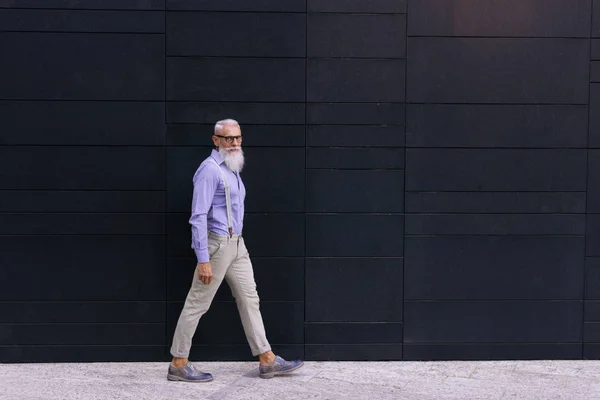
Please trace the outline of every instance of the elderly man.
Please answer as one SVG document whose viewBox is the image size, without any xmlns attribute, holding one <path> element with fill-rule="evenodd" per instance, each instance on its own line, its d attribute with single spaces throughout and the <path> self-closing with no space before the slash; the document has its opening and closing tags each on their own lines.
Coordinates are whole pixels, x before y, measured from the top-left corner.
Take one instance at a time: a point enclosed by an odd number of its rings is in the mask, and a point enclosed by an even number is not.
<svg viewBox="0 0 600 400">
<path fill-rule="evenodd" d="M 244 156 L 241 148 L 242 136 L 240 126 L 235 120 L 228 119 L 217 122 L 212 139 L 215 147 L 210 156 L 201 163 L 193 178 L 194 188 L 190 223 L 192 227 L 192 245 L 197 257 L 197 268 L 174 334 L 171 352 L 173 358 L 168 370 L 167 378 L 174 381 L 205 382 L 213 380 L 211 373 L 200 372 L 188 360 L 192 339 L 200 319 L 208 310 L 223 279 L 227 281 L 235 298 L 245 333 L 253 355 L 258 356 L 260 377 L 267 378 L 294 371 L 303 365 L 302 361 L 286 361 L 273 353 L 267 339 L 259 307 L 259 301 L 251 261 L 242 236 L 245 190 L 240 174 L 244 164 Z"/>
</svg>

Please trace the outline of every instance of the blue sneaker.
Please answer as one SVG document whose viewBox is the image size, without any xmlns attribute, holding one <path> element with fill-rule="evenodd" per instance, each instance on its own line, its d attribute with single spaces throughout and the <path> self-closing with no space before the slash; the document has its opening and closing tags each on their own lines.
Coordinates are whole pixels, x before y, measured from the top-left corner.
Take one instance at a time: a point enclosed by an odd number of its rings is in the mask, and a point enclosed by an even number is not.
<svg viewBox="0 0 600 400">
<path fill-rule="evenodd" d="M 170 381 L 200 382 L 208 382 L 213 380 L 213 376 L 209 373 L 201 372 L 197 370 L 195 366 L 188 362 L 184 367 L 178 368 L 174 367 L 171 363 L 169 366 L 167 378 Z"/>
<path fill-rule="evenodd" d="M 298 369 L 303 366 L 304 362 L 300 360 L 291 361 L 287 361 L 280 357 L 281 356 L 276 356 L 275 361 L 271 365 L 265 366 L 260 364 L 259 369 L 260 377 L 266 379 L 274 377 L 276 375 L 281 375 L 289 373 L 294 371 Z"/>
</svg>

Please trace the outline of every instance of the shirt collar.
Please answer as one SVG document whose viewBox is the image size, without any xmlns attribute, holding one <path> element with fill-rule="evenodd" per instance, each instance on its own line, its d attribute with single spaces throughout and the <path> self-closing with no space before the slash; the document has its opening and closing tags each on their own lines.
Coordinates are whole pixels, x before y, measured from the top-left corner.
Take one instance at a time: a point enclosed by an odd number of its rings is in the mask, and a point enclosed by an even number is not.
<svg viewBox="0 0 600 400">
<path fill-rule="evenodd" d="M 219 165 L 223 163 L 223 161 L 218 151 L 214 149 L 212 149 L 211 155 Z"/>
</svg>

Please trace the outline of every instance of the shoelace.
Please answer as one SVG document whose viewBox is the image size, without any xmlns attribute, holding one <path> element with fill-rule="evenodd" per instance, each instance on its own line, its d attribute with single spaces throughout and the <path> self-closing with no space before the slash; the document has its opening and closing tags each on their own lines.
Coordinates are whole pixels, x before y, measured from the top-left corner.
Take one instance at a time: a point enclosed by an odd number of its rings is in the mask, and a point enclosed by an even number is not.
<svg viewBox="0 0 600 400">
<path fill-rule="evenodd" d="M 206 374 L 206 372 L 201 371 L 197 369 L 197 367 L 193 364 L 189 362 L 187 364 L 194 373 L 197 374 L 201 375 L 202 374 Z"/>
<path fill-rule="evenodd" d="M 192 371 L 197 373 L 198 371 L 195 365 L 189 362 L 188 363 L 187 365 L 191 370 Z"/>
</svg>

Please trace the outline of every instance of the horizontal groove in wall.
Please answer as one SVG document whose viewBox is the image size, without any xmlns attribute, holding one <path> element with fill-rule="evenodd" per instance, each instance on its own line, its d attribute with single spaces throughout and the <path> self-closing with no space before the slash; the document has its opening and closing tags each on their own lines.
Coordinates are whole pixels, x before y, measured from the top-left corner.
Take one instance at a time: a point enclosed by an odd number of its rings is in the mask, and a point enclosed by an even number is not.
<svg viewBox="0 0 600 400">
<path fill-rule="evenodd" d="M 0 304 L 42 304 L 46 305 L 51 304 L 62 304 L 85 303 L 117 304 L 128 303 L 136 304 L 139 303 L 152 303 L 163 304 L 165 300 L 140 300 L 136 299 L 134 300 L 46 300 L 42 301 L 38 300 L 24 301 L 4 301 L 0 300 Z"/>
<path fill-rule="evenodd" d="M 367 123 L 359 124 L 355 123 L 347 124 L 341 123 L 331 123 L 327 124 L 323 123 L 307 123 L 306 126 L 309 127 L 329 127 L 327 126 L 336 127 L 342 125 L 350 126 L 373 127 L 405 127 L 405 124 L 371 124 Z M 312 104 L 342 104 L 340 103 L 309 103 Z M 369 148 L 373 146 L 351 146 L 354 147 L 364 147 Z M 366 104 L 379 104 L 377 103 L 363 103 Z M 311 146 L 314 147 L 323 147 L 321 146 Z M 395 104 L 393 103 L 387 103 L 390 104 Z M 397 103 L 400 104 L 405 104 L 403 103 Z M 360 104 L 359 102 L 355 104 Z M 404 147 L 406 146 L 401 146 Z"/>
<path fill-rule="evenodd" d="M 162 189 L 121 189 L 117 190 L 97 189 L 31 189 L 33 188 L 25 189 L 0 188 L 0 192 L 3 191 L 45 191 L 68 192 L 165 192 L 168 190 Z M 586 193 L 583 191 L 567 191 L 563 190 L 557 191 L 509 191 L 511 190 L 503 191 L 467 191 L 463 190 L 451 191 L 447 190 L 435 191 L 417 191 L 407 190 L 406 193 Z"/>
<path fill-rule="evenodd" d="M 149 32 L 127 31 L 101 31 L 103 32 L 95 31 L 86 31 L 72 30 L 68 31 L 52 30 L 43 31 L 33 30 L 4 30 L 0 29 L 0 33 L 29 33 L 52 34 L 57 34 L 55 33 L 64 34 L 92 34 L 97 35 L 108 34 L 131 35 L 129 34 L 142 35 L 165 35 L 165 32 Z"/>
<path fill-rule="evenodd" d="M 305 257 L 301 257 L 307 260 L 340 260 L 349 259 L 378 260 L 384 259 L 391 260 L 402 260 L 405 258 L 402 256 L 307 256 Z"/>
<path fill-rule="evenodd" d="M 538 212 L 540 213 L 524 212 L 481 212 L 478 211 L 474 212 L 405 212 L 404 215 L 430 216 L 458 215 L 470 216 L 479 215 L 484 215 L 488 216 L 495 215 L 499 216 L 508 215 L 524 215 L 522 216 L 536 215 L 536 216 L 541 214 L 545 216 L 564 215 L 579 215 L 586 214 L 586 212 L 574 213 L 555 213 L 557 212 L 550 213 Z"/>
<path fill-rule="evenodd" d="M 129 144 L 125 145 L 117 144 L 54 144 L 0 144 L 0 148 L 5 147 L 38 147 L 49 148 L 53 147 L 68 148 L 76 147 L 87 148 L 188 148 L 211 149 L 214 147 L 207 144 L 208 145 L 164 145 L 160 144 L 152 145 L 141 145 Z M 280 149 L 288 147 L 290 148 L 305 147 L 301 145 L 280 146 L 250 145 L 244 145 L 243 148 L 265 148 Z M 207 135 L 207 141 L 210 139 Z"/>
<path fill-rule="evenodd" d="M 245 215 L 380 215 L 378 216 L 387 215 L 404 215 L 404 213 L 394 212 L 310 212 L 301 211 L 297 212 L 245 212 Z M 190 214 L 186 212 L 168 212 L 168 214 L 181 216 Z"/>
<path fill-rule="evenodd" d="M 356 146 L 340 145 L 342 146 L 332 145 L 323 145 L 319 146 L 311 145 L 288 145 L 290 146 L 282 145 L 276 146 L 262 145 L 248 146 L 243 144 L 243 148 L 249 147 L 268 148 L 273 148 L 277 149 L 301 147 L 309 149 L 321 149 L 325 148 L 332 149 L 350 149 L 354 150 L 359 149 L 373 149 L 375 146 L 366 146 L 362 145 Z M 194 145 L 167 145 L 164 147 L 175 148 L 184 148 L 211 149 L 214 147 L 208 144 L 204 145 L 192 144 Z M 404 149 L 404 146 L 384 146 L 385 148 L 396 149 Z M 5 145 L 10 147 L 25 146 L 19 145 Z M 311 169 L 333 169 L 331 168 L 308 168 Z M 44 145 L 32 145 L 30 146 L 48 147 Z M 126 146 L 124 145 L 120 147 L 138 147 L 136 146 Z M 78 145 L 72 145 L 75 147 L 81 147 Z M 162 145 L 158 146 L 151 146 L 153 147 L 162 147 Z M 105 145 L 100 145 L 96 147 L 102 147 Z M 108 148 L 112 146 L 104 146 Z M 60 147 L 63 145 L 56 145 Z"/>
<path fill-rule="evenodd" d="M 195 348 L 200 348 L 207 347 L 214 348 L 223 347 L 223 348 L 240 346 L 245 349 L 248 347 L 248 343 L 244 341 L 240 341 L 239 343 L 217 344 L 209 344 L 197 343 L 199 344 L 193 343 L 192 346 L 192 353 Z M 302 343 L 297 343 L 275 342 L 271 341 L 271 344 L 275 346 L 294 346 L 292 347 L 300 348 L 305 345 Z M 170 349 L 170 345 L 164 347 Z M 222 361 L 220 360 L 214 360 L 217 361 Z"/>
<path fill-rule="evenodd" d="M 109 99 L 80 99 L 58 98 L 12 98 L 0 97 L 0 102 L 27 102 L 25 101 L 34 102 L 92 102 L 123 103 L 165 103 L 165 99 L 157 100 L 150 100 L 146 99 L 142 100 L 136 99 L 117 99 L 113 100 Z"/>
<path fill-rule="evenodd" d="M 250 11 L 228 10 L 211 10 L 191 9 L 167 8 L 165 11 L 169 14 L 174 13 L 199 13 L 222 14 L 241 14 L 239 13 L 248 14 L 306 14 L 306 11 L 284 11 L 254 10 Z"/>
<path fill-rule="evenodd" d="M 254 100 L 250 101 L 228 100 L 158 100 L 146 99 L 142 100 L 136 99 L 84 99 L 80 98 L 76 99 L 62 98 L 16 98 L 0 97 L 0 101 L 13 101 L 17 102 L 28 101 L 40 101 L 47 102 L 51 101 L 60 102 L 128 102 L 155 103 L 166 103 L 170 104 L 185 103 L 196 103 L 200 104 L 207 103 L 211 104 L 220 103 L 226 103 L 271 104 L 296 104 L 300 105 L 306 103 L 299 101 L 264 101 Z M 500 102 L 496 103 L 470 102 L 472 103 L 450 102 L 443 103 L 437 102 L 380 102 L 374 101 L 370 102 L 360 101 L 325 101 L 315 102 L 307 101 L 306 105 L 317 104 L 396 104 L 401 105 L 405 104 L 410 105 L 478 105 L 501 106 L 511 105 L 520 106 L 588 106 L 588 103 L 512 103 Z M 335 126 L 340 124 L 331 124 Z"/>
<path fill-rule="evenodd" d="M 441 150 L 588 150 L 590 146 L 584 147 L 579 146 L 567 147 L 527 147 L 525 146 L 521 147 L 509 146 L 511 147 L 498 145 L 492 146 L 446 146 L 442 147 L 434 146 L 416 146 L 406 145 L 406 149 L 410 149 Z"/>
<path fill-rule="evenodd" d="M 511 345 L 509 346 L 518 345 L 550 345 L 573 344 L 581 344 L 585 343 L 581 341 L 567 342 L 414 342 L 404 341 L 403 344 L 413 346 L 433 346 L 456 345 L 485 346 L 492 344 L 503 345 Z M 587 344 L 588 342 L 584 342 Z"/>
<path fill-rule="evenodd" d="M 133 300 L 100 300 L 96 299 L 76 298 L 66 300 L 48 300 L 40 301 L 39 299 L 30 301 L 16 301 L 12 300 L 8 301 L 0 301 L 0 304 L 34 304 L 38 303 L 51 304 L 65 304 L 90 303 L 101 304 L 116 303 L 120 304 L 133 303 L 154 303 L 163 304 L 166 302 L 163 300 L 137 298 Z M 68 234 L 63 236 L 69 236 Z M 71 236 L 77 236 L 76 234 Z"/>
<path fill-rule="evenodd" d="M 97 189 L 46 189 L 48 188 L 42 189 L 19 189 L 5 188 L 0 188 L 0 192 L 5 191 L 23 191 L 27 192 L 32 191 L 57 192 L 166 192 L 166 189 L 121 189 L 117 190 Z"/>
<path fill-rule="evenodd" d="M 164 125 L 169 126 L 176 126 L 181 125 L 186 126 L 209 127 L 214 127 L 214 123 L 209 123 L 187 122 L 182 123 L 178 122 L 169 122 Z M 291 124 L 287 123 L 244 123 L 243 126 L 298 126 L 302 127 L 306 125 L 302 123 Z M 374 125 L 377 126 L 386 126 L 384 125 Z M 168 102 L 171 103 L 173 102 Z"/>
<path fill-rule="evenodd" d="M 332 340 L 317 340 L 313 342 L 304 344 L 308 347 L 315 347 L 320 346 L 333 347 L 337 346 L 339 347 L 343 346 L 351 348 L 354 347 L 359 347 L 382 346 L 396 346 L 401 347 L 403 343 L 400 339 L 395 341 L 391 341 L 363 342 L 350 341 L 347 343 L 332 342 Z M 343 361 L 341 360 L 331 360 L 334 361 Z"/>
<path fill-rule="evenodd" d="M 104 326 L 109 325 L 164 325 L 165 321 L 160 322 L 36 322 L 14 323 L 0 323 L 0 327 L 5 326 L 34 326 L 43 325 L 45 326 L 50 325 L 100 325 Z"/>
<path fill-rule="evenodd" d="M 404 169 L 396 168 L 308 168 L 307 166 L 306 170 L 327 171 L 404 171 Z M 385 147 L 388 148 L 394 148 L 392 147 Z"/>
<path fill-rule="evenodd" d="M 391 12 L 387 13 L 377 12 L 351 12 L 329 11 L 308 11 L 307 14 L 310 15 L 330 14 L 339 15 L 373 15 L 377 16 L 382 15 L 386 16 L 389 15 L 405 15 L 408 13 L 404 12 Z"/>
<path fill-rule="evenodd" d="M 170 104 L 186 103 L 189 104 L 203 104 L 205 103 L 210 104 L 227 103 L 250 104 L 295 104 L 303 106 L 304 104 L 308 105 L 319 104 L 365 104 L 370 105 L 374 104 L 381 105 L 402 105 L 406 102 L 397 102 L 357 101 L 353 102 L 343 101 L 285 101 L 264 101 L 254 100 L 250 101 L 230 100 L 167 100 L 163 102 Z M 433 103 L 412 103 L 415 104 L 435 104 Z M 121 101 L 128 101 L 126 100 L 118 100 Z M 50 100 L 56 100 L 55 98 Z M 35 99 L 30 101 L 36 101 Z M 298 125 L 304 125 L 303 123 Z"/>
<path fill-rule="evenodd" d="M 0 5 L 0 10 L 35 10 L 58 11 L 106 11 L 129 12 L 138 12 L 142 11 L 147 12 L 166 12 L 166 7 L 158 8 L 93 8 L 64 7 L 9 7 Z M 75 1 L 75 3 L 85 3 L 85 1 Z"/>
<path fill-rule="evenodd" d="M 300 148 L 305 148 L 305 145 L 280 145 L 276 146 L 262 145 L 243 145 L 244 149 L 250 148 L 273 149 L 282 150 L 280 149 L 293 148 L 295 149 Z M 192 148 L 203 149 L 212 149 L 214 146 L 206 145 L 199 145 L 193 144 L 195 145 L 186 145 L 188 146 L 180 145 L 171 145 L 159 146 L 157 147 L 173 148 L 178 149 L 176 148 L 194 149 Z M 350 147 L 353 148 L 355 147 Z"/>
<path fill-rule="evenodd" d="M 342 325 L 351 324 L 368 325 L 366 324 L 373 325 L 381 324 L 384 325 L 400 325 L 404 322 L 397 322 L 375 321 L 371 322 L 357 321 L 334 321 L 330 322 L 326 321 L 317 321 L 313 322 L 309 321 L 305 321 L 305 325 Z"/>
<path fill-rule="evenodd" d="M 109 35 L 151 35 L 164 36 L 167 34 L 164 32 L 135 32 L 131 31 L 127 32 L 109 32 L 87 31 L 86 32 L 80 31 L 46 31 L 24 30 L 20 31 L 16 30 L 1 30 L 0 28 L 0 33 L 24 33 L 22 34 L 35 33 L 53 35 L 94 35 L 98 34 Z"/>
<path fill-rule="evenodd" d="M 302 105 L 306 104 L 310 105 L 315 104 L 366 104 L 370 105 L 373 104 L 382 105 L 405 104 L 404 102 L 395 102 L 359 101 L 354 102 L 338 101 L 309 101 L 305 102 L 301 101 L 257 101 L 221 100 L 167 100 L 166 103 L 189 103 L 193 104 L 198 103 L 206 103 L 210 104 L 221 103 L 228 103 L 251 104 L 268 104 L 291 103 Z"/>
<path fill-rule="evenodd" d="M 295 300 L 260 300 L 260 304 L 276 304 L 283 303 L 288 304 L 290 303 L 301 304 L 305 303 L 305 301 Z M 235 300 L 215 300 L 210 304 L 235 304 Z M 166 300 L 165 303 L 170 304 L 181 304 L 185 303 L 185 300 Z"/>
<path fill-rule="evenodd" d="M 150 234 L 143 234 L 135 233 L 137 234 L 121 233 L 116 233 L 104 234 L 98 233 L 76 234 L 71 233 L 63 234 L 32 234 L 29 233 L 25 234 L 0 234 L 0 237 L 27 237 L 31 236 L 36 237 L 43 237 L 48 236 L 52 237 L 59 236 L 103 236 L 101 237 L 110 236 L 122 236 L 126 237 L 133 236 L 139 236 L 143 237 L 154 236 L 162 237 L 167 235 L 166 233 L 158 234 L 154 233 Z M 144 301 L 142 300 L 136 300 L 134 301 Z"/>
<path fill-rule="evenodd" d="M 293 56 L 295 57 L 287 56 L 283 57 L 273 56 L 246 56 L 248 55 L 240 56 L 225 56 L 221 55 L 217 56 L 209 56 L 187 55 L 173 55 L 166 53 L 166 59 L 176 59 L 180 58 L 185 59 L 192 59 L 196 60 L 203 59 L 258 59 L 262 60 L 279 59 L 305 59 L 305 56 Z"/>
<path fill-rule="evenodd" d="M 208 56 L 186 55 L 173 55 L 166 53 L 166 59 L 173 58 L 198 59 L 292 59 L 325 60 L 404 60 L 408 57 L 355 57 L 338 57 L 296 56 L 292 57 L 288 56 L 283 57 L 273 56 L 234 56 L 230 55 L 226 56 L 218 55 L 220 56 Z"/>
<path fill-rule="evenodd" d="M 567 37 L 555 36 L 490 36 L 482 35 L 472 36 L 456 35 L 458 36 L 450 35 L 407 35 L 407 38 L 432 38 L 455 39 L 511 39 L 509 40 L 518 39 L 542 39 L 540 40 L 549 39 L 558 39 L 583 40 L 587 40 L 591 38 L 588 36 Z"/>
<path fill-rule="evenodd" d="M 68 192 L 76 192 L 83 193 L 92 192 L 113 193 L 117 194 L 125 192 L 164 192 L 167 190 L 149 189 L 93 189 L 31 189 L 7 189 L 1 188 L 0 192 L 6 191 L 9 192 L 20 192 L 24 191 L 39 192 L 39 191 L 55 193 Z"/>
<path fill-rule="evenodd" d="M 418 105 L 476 105 L 481 106 L 485 105 L 496 106 L 508 105 L 519 106 L 581 106 L 588 106 L 588 103 L 551 103 L 533 102 L 529 103 L 507 102 L 497 102 L 493 103 L 479 102 L 413 102 L 407 101 L 406 104 L 411 105 L 411 104 Z"/>
<path fill-rule="evenodd" d="M 104 237 L 109 236 L 122 236 L 126 237 L 131 236 L 167 236 L 167 234 L 119 234 L 111 233 L 107 234 L 97 233 L 81 233 L 73 234 L 75 233 L 55 234 L 37 234 L 25 233 L 23 234 L 0 234 L 0 237 L 45 237 L 50 236 L 54 237 L 59 236 L 75 236 L 79 237 L 96 236 L 100 236 Z"/>
<path fill-rule="evenodd" d="M 554 299 L 550 298 L 546 299 L 541 298 L 531 299 L 497 299 L 491 298 L 487 299 L 485 298 L 463 299 L 448 299 L 442 298 L 434 299 L 428 298 L 424 299 L 414 298 L 404 298 L 404 303 L 424 303 L 447 302 L 458 302 L 462 303 L 467 302 L 498 302 L 496 303 L 507 302 L 511 303 L 518 302 L 525 302 L 529 303 L 538 302 L 553 302 L 557 303 L 564 302 L 580 302 L 589 301 L 582 298 L 564 299 Z"/>
<path fill-rule="evenodd" d="M 19 211 L 17 212 L 0 212 L 0 215 L 58 215 L 163 215 L 165 212 L 111 212 L 113 211 L 105 212 L 87 212 L 73 211 L 75 212 L 65 211 L 58 212 L 50 211 L 51 212 L 43 211 L 37 211 L 23 212 Z M 0 194 L 2 191 L 0 189 Z"/>
<path fill-rule="evenodd" d="M 278 259 L 285 260 L 302 260 L 306 258 L 302 256 L 252 256 L 252 260 L 280 260 Z M 194 256 L 192 255 L 190 256 L 167 256 L 166 259 L 169 260 L 194 260 Z M 0 303 L 2 303 L 1 300 Z"/>
<path fill-rule="evenodd" d="M 165 12 L 169 13 L 222 13 L 226 14 L 233 13 L 240 14 L 238 13 L 251 14 L 304 14 L 313 15 L 326 14 L 349 15 L 406 15 L 406 12 L 385 13 L 379 12 L 351 12 L 329 11 L 263 11 L 255 10 L 249 11 L 227 10 L 203 10 L 171 9 L 167 8 Z M 156 10 L 160 12 L 164 10 Z M 140 9 L 135 11 L 141 11 Z"/>
<path fill-rule="evenodd" d="M 57 347 L 67 347 L 65 348 L 74 347 L 83 347 L 87 348 L 100 347 L 141 347 L 145 348 L 152 347 L 158 347 L 162 348 L 166 347 L 165 345 L 145 344 L 140 345 L 130 344 L 122 345 L 124 344 L 95 344 L 91 345 L 79 344 L 55 344 L 33 345 L 29 344 L 25 345 L 18 344 L 20 345 L 0 345 L 0 348 L 34 348 Z"/>
<path fill-rule="evenodd" d="M 519 190 L 513 191 L 509 190 L 503 191 L 496 191 L 474 190 L 443 190 L 437 191 L 427 190 L 423 191 L 415 190 L 406 190 L 407 193 L 587 193 L 584 191 L 570 191 L 566 190 L 546 191 L 525 191 Z"/>
<path fill-rule="evenodd" d="M 167 8 L 167 13 L 226 13 L 224 14 L 233 13 L 256 14 L 306 14 L 311 15 L 328 14 L 351 15 L 406 15 L 406 12 L 353 12 L 331 11 L 263 11 L 255 10 L 249 11 L 227 10 L 203 10 L 171 9 Z"/>
<path fill-rule="evenodd" d="M 557 235 L 549 234 L 474 234 L 466 233 L 464 234 L 405 234 L 405 238 L 410 238 L 443 237 L 507 237 L 505 236 L 514 237 L 559 237 L 580 238 L 584 238 L 586 234 L 571 235 L 561 234 Z"/>
</svg>

